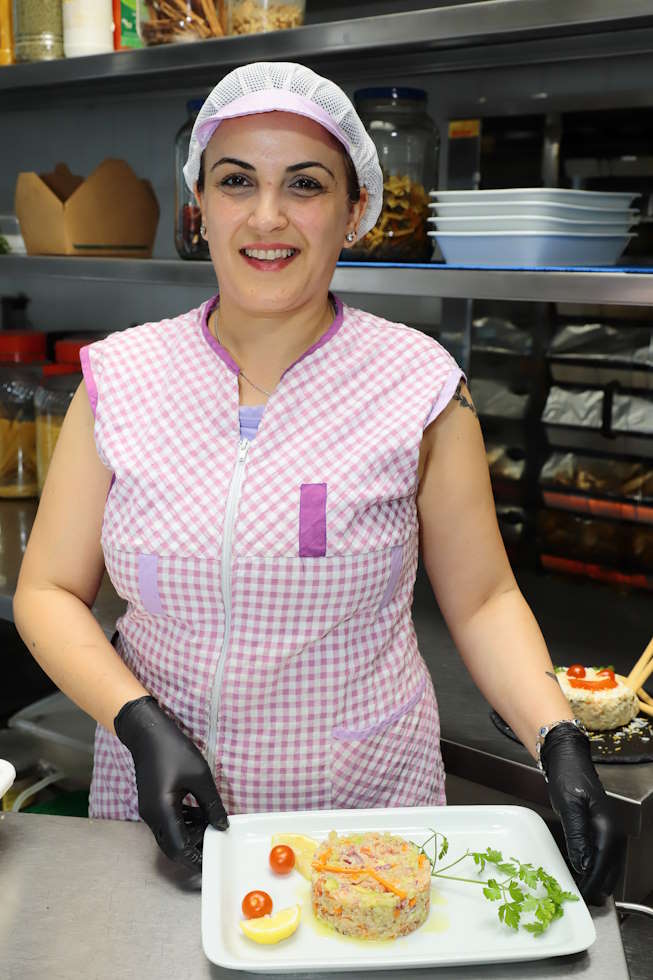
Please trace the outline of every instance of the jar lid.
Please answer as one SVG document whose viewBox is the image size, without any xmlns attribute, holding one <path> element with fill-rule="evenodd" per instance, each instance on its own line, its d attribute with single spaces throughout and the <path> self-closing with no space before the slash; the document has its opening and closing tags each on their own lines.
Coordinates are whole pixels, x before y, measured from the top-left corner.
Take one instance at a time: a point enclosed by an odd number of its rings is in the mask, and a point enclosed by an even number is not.
<svg viewBox="0 0 653 980">
<path fill-rule="evenodd" d="M 78 365 L 80 364 L 80 359 L 79 352 L 82 347 L 94 341 L 88 338 L 64 338 L 55 342 L 55 362 L 60 363 Z"/>
<path fill-rule="evenodd" d="M 79 366 L 69 363 L 56 363 L 45 365 L 42 370 L 42 377 L 48 377 L 58 375 L 64 375 L 74 373 L 78 374 L 81 373 Z"/>
<path fill-rule="evenodd" d="M 46 333 L 41 331 L 27 331 L 1 330 L 0 335 L 0 361 L 9 362 L 21 362 L 42 361 L 46 359 Z"/>
<path fill-rule="evenodd" d="M 390 87 L 375 87 L 360 89 L 354 91 L 354 100 L 376 98 L 409 99 L 426 102 L 427 100 L 427 95 L 426 91 L 418 88 L 389 86 Z"/>
</svg>

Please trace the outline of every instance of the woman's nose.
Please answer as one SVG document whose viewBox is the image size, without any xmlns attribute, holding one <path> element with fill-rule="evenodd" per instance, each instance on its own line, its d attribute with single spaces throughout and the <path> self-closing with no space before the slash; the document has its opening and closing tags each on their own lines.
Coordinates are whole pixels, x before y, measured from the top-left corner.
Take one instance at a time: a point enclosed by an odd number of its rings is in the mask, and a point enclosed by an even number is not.
<svg viewBox="0 0 653 980">
<path fill-rule="evenodd" d="M 252 227 L 271 229 L 271 228 L 282 227 L 287 223 L 287 219 L 283 211 L 281 195 L 273 188 L 261 190 L 256 197 L 255 205 L 249 217 L 248 224 Z"/>
</svg>

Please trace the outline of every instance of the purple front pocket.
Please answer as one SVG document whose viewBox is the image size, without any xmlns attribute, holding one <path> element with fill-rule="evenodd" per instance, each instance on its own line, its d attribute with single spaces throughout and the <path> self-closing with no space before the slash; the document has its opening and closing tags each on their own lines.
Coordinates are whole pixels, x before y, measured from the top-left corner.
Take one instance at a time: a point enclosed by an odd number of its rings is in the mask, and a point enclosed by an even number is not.
<svg viewBox="0 0 653 980">
<path fill-rule="evenodd" d="M 322 482 L 317 484 L 301 484 L 300 489 L 299 539 L 299 557 L 320 557 L 326 555 L 326 506 L 327 484 Z"/>
</svg>

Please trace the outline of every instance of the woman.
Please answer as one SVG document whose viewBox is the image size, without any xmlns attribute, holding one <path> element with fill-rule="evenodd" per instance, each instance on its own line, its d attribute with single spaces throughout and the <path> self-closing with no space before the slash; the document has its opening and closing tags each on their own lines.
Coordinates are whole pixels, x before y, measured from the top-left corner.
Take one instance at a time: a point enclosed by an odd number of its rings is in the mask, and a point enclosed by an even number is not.
<svg viewBox="0 0 653 980">
<path fill-rule="evenodd" d="M 229 73 L 210 94 L 195 123 L 185 175 L 197 198 L 221 292 L 183 316 L 118 332 L 82 350 L 84 378 L 65 418 L 22 566 L 14 602 L 15 624 L 32 653 L 63 691 L 98 721 L 90 815 L 147 821 L 165 853 L 193 868 L 201 861 L 201 833 L 208 822 L 225 830 L 228 812 L 306 808 L 440 804 L 445 802 L 437 707 L 430 675 L 418 649 L 410 611 L 419 550 L 457 647 L 478 686 L 535 757 L 538 733 L 553 806 L 562 819 L 570 856 L 588 898 L 598 899 L 615 885 L 620 843 L 610 820 L 608 801 L 591 763 L 587 738 L 573 723 L 540 631 L 513 578 L 497 526 L 480 427 L 463 374 L 447 351 L 423 333 L 348 306 L 328 290 L 340 252 L 373 227 L 382 207 L 383 178 L 374 146 L 344 92 L 302 65 L 258 62 Z M 116 589 L 129 602 L 112 647 L 90 613 L 105 566 Z M 200 807 L 181 807 L 189 793 Z"/>
</svg>

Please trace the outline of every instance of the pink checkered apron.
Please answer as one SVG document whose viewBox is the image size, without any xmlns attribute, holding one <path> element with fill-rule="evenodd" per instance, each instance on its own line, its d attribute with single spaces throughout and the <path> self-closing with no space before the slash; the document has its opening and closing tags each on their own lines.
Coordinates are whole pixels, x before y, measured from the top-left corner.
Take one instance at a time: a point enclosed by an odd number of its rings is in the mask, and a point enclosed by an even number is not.
<svg viewBox="0 0 653 980">
<path fill-rule="evenodd" d="M 107 573 L 128 607 L 117 623 L 116 649 L 132 671 L 206 756 L 227 812 L 436 804 L 445 802 L 437 705 L 429 671 L 419 651 L 411 611 L 418 556 L 417 483 L 420 443 L 425 425 L 449 402 L 462 372 L 434 338 L 345 304 L 332 293 L 338 314 L 327 332 L 286 371 L 265 407 L 255 440 L 239 437 L 238 365 L 208 331 L 207 320 L 219 297 L 177 318 L 126 329 L 82 349 L 82 367 L 95 418 L 95 439 L 100 459 L 115 473 L 105 507 L 101 538 Z M 90 803 L 91 816 L 138 820 L 137 792 L 131 755 L 116 737 L 98 725 Z"/>
</svg>

